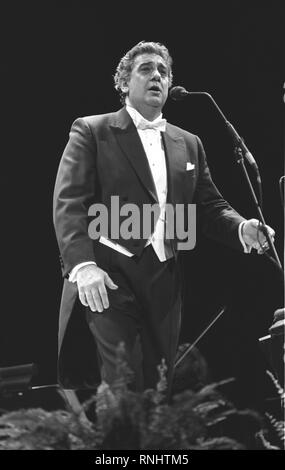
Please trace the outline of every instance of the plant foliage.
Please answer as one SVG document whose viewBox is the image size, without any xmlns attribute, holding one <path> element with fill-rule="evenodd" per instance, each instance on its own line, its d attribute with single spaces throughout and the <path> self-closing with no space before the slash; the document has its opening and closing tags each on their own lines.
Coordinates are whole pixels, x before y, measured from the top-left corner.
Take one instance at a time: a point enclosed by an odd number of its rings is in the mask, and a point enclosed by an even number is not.
<svg viewBox="0 0 285 470">
<path fill-rule="evenodd" d="M 196 449 L 200 450 L 219 449 L 230 449 L 281 448 L 277 445 L 271 445 L 267 439 L 266 419 L 252 410 L 239 410 L 221 394 L 219 389 L 228 381 L 206 384 L 198 390 L 185 389 L 175 394 L 170 403 L 166 401 L 166 367 L 163 362 L 159 368 L 160 378 L 156 388 L 139 393 L 131 391 L 128 387 L 132 375 L 124 360 L 124 352 L 122 344 L 118 350 L 117 371 L 117 378 L 111 386 L 103 382 L 99 386 L 95 395 L 84 404 L 85 411 L 95 406 L 95 420 L 83 419 L 81 415 L 61 410 L 48 412 L 40 408 L 34 409 L 24 409 L 2 414 L 0 418 L 0 450 L 10 450 L 65 449 L 69 450 L 86 449 L 114 450 L 118 449 L 155 450 Z M 271 424 L 279 434 L 281 423 L 274 422 L 273 418 L 269 417 L 267 423 L 271 420 Z"/>
</svg>

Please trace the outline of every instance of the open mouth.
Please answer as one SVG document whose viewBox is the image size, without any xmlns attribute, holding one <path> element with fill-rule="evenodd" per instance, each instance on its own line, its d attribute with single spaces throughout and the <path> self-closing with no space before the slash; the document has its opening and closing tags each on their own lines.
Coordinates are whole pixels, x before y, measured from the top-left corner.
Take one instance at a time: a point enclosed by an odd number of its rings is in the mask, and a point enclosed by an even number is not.
<svg viewBox="0 0 285 470">
<path fill-rule="evenodd" d="M 150 87 L 149 90 L 150 91 L 161 92 L 161 90 L 159 86 L 155 85 L 154 85 Z"/>
</svg>

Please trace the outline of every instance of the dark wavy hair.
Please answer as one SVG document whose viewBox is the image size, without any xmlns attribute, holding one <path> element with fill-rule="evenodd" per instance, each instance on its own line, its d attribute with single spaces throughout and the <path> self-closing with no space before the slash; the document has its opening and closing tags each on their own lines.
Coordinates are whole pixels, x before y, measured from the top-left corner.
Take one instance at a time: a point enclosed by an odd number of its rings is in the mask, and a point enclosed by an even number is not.
<svg viewBox="0 0 285 470">
<path fill-rule="evenodd" d="M 173 61 L 171 57 L 167 48 L 163 44 L 156 42 L 150 42 L 142 41 L 137 44 L 124 55 L 121 59 L 116 69 L 116 72 L 114 76 L 115 88 L 120 94 L 120 99 L 123 104 L 125 103 L 125 99 L 127 94 L 122 89 L 128 82 L 134 64 L 135 58 L 139 55 L 146 53 L 155 54 L 159 55 L 163 58 L 166 63 L 168 68 L 169 88 L 171 87 L 173 79 L 172 69 L 172 65 Z"/>
</svg>

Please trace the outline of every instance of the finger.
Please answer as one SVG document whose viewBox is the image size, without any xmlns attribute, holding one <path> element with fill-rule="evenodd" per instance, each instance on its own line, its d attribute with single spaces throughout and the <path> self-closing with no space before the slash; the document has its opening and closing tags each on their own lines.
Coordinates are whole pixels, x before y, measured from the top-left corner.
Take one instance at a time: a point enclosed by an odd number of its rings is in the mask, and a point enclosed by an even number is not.
<svg viewBox="0 0 285 470">
<path fill-rule="evenodd" d="M 85 306 L 88 307 L 88 305 L 85 294 L 83 290 L 83 289 L 80 288 L 78 291 L 79 295 L 80 302 Z"/>
<path fill-rule="evenodd" d="M 260 227 L 260 230 L 265 236 L 267 232 L 270 237 L 274 237 L 275 235 L 275 231 L 270 226 L 266 225 Z"/>
<path fill-rule="evenodd" d="M 268 248 L 269 248 L 269 244 L 267 238 L 263 235 L 261 236 L 260 236 L 258 241 L 260 246 L 262 247 L 265 246 Z M 271 236 L 270 234 L 270 239 L 274 244 L 274 236 Z"/>
<path fill-rule="evenodd" d="M 262 240 L 262 243 L 259 243 L 263 246 L 267 246 L 269 249 L 270 244 L 269 244 L 267 239 Z M 270 237 L 271 242 L 274 243 L 275 240 L 274 237 Z"/>
<path fill-rule="evenodd" d="M 261 246 L 259 242 L 255 242 L 252 244 L 252 248 L 256 249 L 256 250 L 260 249 L 260 245 Z"/>
<path fill-rule="evenodd" d="M 257 253 L 260 255 L 264 254 L 264 253 L 268 250 L 264 249 L 261 248 L 257 250 Z"/>
<path fill-rule="evenodd" d="M 105 277 L 104 280 L 106 285 L 111 289 L 117 289 L 118 287 L 112 280 L 108 275 L 109 274 L 105 273 Z"/>
<path fill-rule="evenodd" d="M 258 254 L 263 254 L 265 252 L 268 247 L 267 243 L 265 241 L 264 243 L 260 244 L 257 250 Z"/>
<path fill-rule="evenodd" d="M 101 313 L 103 310 L 103 306 L 102 304 L 100 295 L 98 289 L 96 288 L 97 289 L 92 289 L 92 293 L 94 304 L 95 302 L 96 310 L 99 311 Z"/>
<path fill-rule="evenodd" d="M 258 251 L 258 254 L 262 254 L 266 252 L 269 248 L 269 246 L 267 242 L 263 242 L 265 243 L 261 244 L 257 251 Z"/>
<path fill-rule="evenodd" d="M 258 241 L 258 245 L 262 247 L 267 241 L 266 237 L 262 234 L 259 234 Z"/>
<path fill-rule="evenodd" d="M 93 298 L 92 292 L 89 290 L 85 292 L 86 300 L 87 298 L 88 306 L 90 307 L 91 311 L 96 312 L 97 308 L 96 310 L 96 305 Z"/>
<path fill-rule="evenodd" d="M 108 295 L 104 283 L 103 285 L 99 287 L 99 293 L 101 297 L 101 299 L 103 306 L 105 309 L 109 308 L 109 304 Z"/>
</svg>

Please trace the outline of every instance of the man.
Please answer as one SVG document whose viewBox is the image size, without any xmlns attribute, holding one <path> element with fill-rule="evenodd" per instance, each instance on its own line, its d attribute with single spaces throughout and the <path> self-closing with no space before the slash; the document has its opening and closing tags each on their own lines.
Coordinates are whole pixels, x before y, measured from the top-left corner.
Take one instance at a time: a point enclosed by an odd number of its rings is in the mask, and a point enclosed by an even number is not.
<svg viewBox="0 0 285 470">
<path fill-rule="evenodd" d="M 120 61 L 115 76 L 115 86 L 120 94 L 125 106 L 115 113 L 79 118 L 72 125 L 69 141 L 64 151 L 58 172 L 54 195 L 54 221 L 60 252 L 64 283 L 59 326 L 59 380 L 64 387 L 72 387 L 89 385 L 102 379 L 111 384 L 116 375 L 116 351 L 119 343 L 124 342 L 127 361 L 134 373 L 133 387 L 138 390 L 155 386 L 158 380 L 157 366 L 165 359 L 169 386 L 172 380 L 174 361 L 179 337 L 181 298 L 181 283 L 179 267 L 179 247 L 177 237 L 167 238 L 166 206 L 196 204 L 200 212 L 205 234 L 236 249 L 248 252 L 254 247 L 260 251 L 267 248 L 266 238 L 258 229 L 257 219 L 245 220 L 224 200 L 212 181 L 202 145 L 198 137 L 166 122 L 161 113 L 172 83 L 172 60 L 166 47 L 158 43 L 142 42 L 132 48 Z M 117 215 L 123 213 L 124 204 L 136 204 L 140 221 L 145 222 L 142 217 L 144 207 L 156 204 L 159 208 L 159 215 L 148 231 L 138 236 L 125 237 L 118 229 L 116 234 L 110 227 L 95 240 L 91 235 L 89 214 L 96 215 L 89 209 L 97 202 L 105 206 L 109 224 L 116 216 L 112 211 L 112 199 L 118 197 Z M 93 348 L 96 344 L 102 375 L 98 375 L 97 355 Z M 269 228 L 272 237 L 275 232 Z"/>
</svg>

